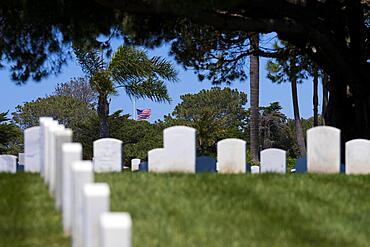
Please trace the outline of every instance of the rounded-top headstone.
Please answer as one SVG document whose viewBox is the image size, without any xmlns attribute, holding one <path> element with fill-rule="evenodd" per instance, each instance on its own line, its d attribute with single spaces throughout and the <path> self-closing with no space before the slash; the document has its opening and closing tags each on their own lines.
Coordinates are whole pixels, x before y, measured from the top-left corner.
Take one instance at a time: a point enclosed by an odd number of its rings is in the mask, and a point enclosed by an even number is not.
<svg viewBox="0 0 370 247">
<path fill-rule="evenodd" d="M 104 138 L 94 141 L 93 145 L 94 161 L 94 171 L 99 172 L 110 172 L 117 171 L 115 172 L 121 171 L 122 163 L 122 141 L 117 139 L 111 138 Z"/>
<path fill-rule="evenodd" d="M 274 148 L 270 148 L 262 151 L 261 152 L 261 173 L 271 172 L 278 173 L 286 173 L 286 151 L 280 149 Z"/>
<path fill-rule="evenodd" d="M 307 168 L 308 172 L 321 173 L 339 173 L 340 169 L 340 130 L 336 128 L 327 126 L 320 126 L 309 129 L 307 132 Z"/>
<path fill-rule="evenodd" d="M 17 157 L 13 155 L 0 155 L 0 172 L 15 173 L 16 173 L 17 165 Z"/>
<path fill-rule="evenodd" d="M 346 150 L 345 149 L 346 155 L 345 153 L 346 160 L 345 165 L 345 173 L 348 174 L 369 174 L 370 172 L 370 142 L 369 140 L 361 139 L 357 139 L 346 142 L 345 146 Z"/>
<path fill-rule="evenodd" d="M 165 166 L 168 172 L 180 172 L 195 173 L 196 163 L 196 130 L 193 128 L 185 126 L 175 126 L 167 128 L 163 131 L 163 140 L 165 152 L 164 156 L 165 158 L 166 164 Z"/>
<path fill-rule="evenodd" d="M 246 141 L 234 138 L 231 138 L 222 140 L 217 143 L 217 163 L 218 161 L 217 168 L 219 173 L 246 173 Z"/>
<path fill-rule="evenodd" d="M 148 171 L 151 172 L 166 172 L 167 170 L 166 165 L 164 161 L 164 148 L 155 148 L 157 149 L 153 149 L 148 152 Z"/>
</svg>

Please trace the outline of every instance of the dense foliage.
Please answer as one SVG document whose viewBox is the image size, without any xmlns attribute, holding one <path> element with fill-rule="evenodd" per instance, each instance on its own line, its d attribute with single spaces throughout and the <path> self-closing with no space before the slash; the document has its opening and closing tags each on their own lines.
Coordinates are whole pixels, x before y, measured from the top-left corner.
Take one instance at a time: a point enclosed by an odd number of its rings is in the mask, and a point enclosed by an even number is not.
<svg viewBox="0 0 370 247">
<path fill-rule="evenodd" d="M 22 150 L 22 146 L 21 136 L 22 138 L 21 132 L 17 126 L 10 122 L 9 121 L 10 119 L 6 117 L 8 113 L 4 113 L 0 113 L 0 154 L 6 154 L 4 153 L 16 155 Z"/>
<path fill-rule="evenodd" d="M 128 166 L 132 158 L 147 159 L 147 152 L 154 148 L 163 147 L 163 130 L 168 127 L 176 125 L 185 125 L 197 129 L 197 155 L 217 156 L 217 141 L 227 138 L 239 138 L 245 140 L 250 145 L 249 131 L 250 125 L 250 111 L 245 108 L 247 100 L 246 94 L 235 89 L 214 87 L 208 90 L 203 90 L 194 94 L 186 94 L 181 96 L 181 101 L 170 115 L 164 116 L 164 120 L 160 120 L 154 123 L 132 120 L 128 114 L 122 114 L 122 111 L 117 111 L 108 116 L 107 120 L 109 125 L 109 137 L 122 140 L 124 163 Z M 51 116 L 67 127 L 72 129 L 74 133 L 73 137 L 74 141 L 82 143 L 84 148 L 83 153 L 85 159 L 91 159 L 93 154 L 93 142 L 99 138 L 99 118 L 91 105 L 78 99 L 78 97 L 56 96 L 52 95 L 45 98 L 41 98 L 18 106 L 13 114 L 13 121 L 22 129 L 38 125 L 38 118 L 42 116 Z M 260 142 L 259 150 L 272 147 L 281 148 L 287 151 L 289 157 L 295 158 L 300 156 L 295 135 L 295 128 L 294 121 L 288 118 L 281 112 L 282 108 L 277 101 L 267 106 L 259 108 L 260 120 L 259 134 Z M 312 119 L 308 120 L 301 119 L 304 131 L 312 126 Z M 248 151 L 247 156 L 248 162 L 252 162 Z M 18 144 L 12 146 L 19 147 L 20 140 Z M 16 127 L 10 123 L 6 125 Z"/>
<path fill-rule="evenodd" d="M 177 105 L 171 115 L 178 121 L 194 128 L 197 130 L 197 139 L 199 151 L 200 154 L 216 154 L 216 145 L 218 141 L 227 138 L 244 138 L 245 122 L 246 114 L 245 105 L 247 102 L 247 95 L 237 90 L 233 90 L 229 88 L 222 89 L 218 87 L 214 87 L 209 90 L 203 90 L 195 94 L 185 94 L 180 97 L 182 102 Z"/>
<path fill-rule="evenodd" d="M 13 120 L 17 125 L 23 129 L 39 125 L 39 118 L 45 116 L 52 117 L 67 127 L 74 129 L 79 123 L 84 121 L 95 114 L 95 112 L 90 104 L 84 102 L 72 97 L 64 96 L 49 96 L 44 98 L 39 98 L 36 100 L 17 106 L 16 110 L 13 114 Z"/>
</svg>

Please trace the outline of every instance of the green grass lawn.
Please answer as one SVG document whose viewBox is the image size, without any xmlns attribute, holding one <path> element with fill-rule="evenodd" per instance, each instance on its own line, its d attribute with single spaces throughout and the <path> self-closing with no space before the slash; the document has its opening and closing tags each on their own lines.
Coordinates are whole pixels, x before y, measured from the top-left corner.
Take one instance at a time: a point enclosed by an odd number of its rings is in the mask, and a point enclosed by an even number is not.
<svg viewBox="0 0 370 247">
<path fill-rule="evenodd" d="M 133 219 L 133 247 L 151 247 L 155 246 L 172 247 L 207 246 L 211 247 L 262 246 L 270 247 L 335 246 L 370 246 L 370 176 L 320 175 L 288 175 L 266 174 L 256 176 L 250 175 L 236 175 L 202 174 L 195 175 L 175 174 L 123 173 L 119 174 L 99 174 L 96 179 L 101 182 L 109 182 L 111 190 L 111 210 L 116 211 L 129 211 Z"/>
<path fill-rule="evenodd" d="M 53 200 L 49 196 L 47 189 L 44 185 L 42 180 L 38 174 L 32 174 L 20 173 L 15 175 L 0 173 L 0 247 L 68 247 L 70 242 L 68 238 L 63 237 L 62 231 L 61 218 L 55 209 Z"/>
<path fill-rule="evenodd" d="M 249 175 L 200 174 L 194 175 L 178 174 L 118 173 L 113 174 L 96 174 L 97 182 L 109 182 L 111 190 L 111 207 L 113 211 L 128 211 L 133 219 L 133 247 L 152 247 L 227 246 L 260 246 L 292 247 L 311 246 L 370 246 L 370 176 L 318 175 L 298 174 L 290 175 L 265 174 L 255 176 Z M 63 237 L 60 217 L 54 209 L 54 204 L 38 175 L 26 174 L 8 175 L 0 173 L 0 246 L 69 246 L 69 239 Z"/>
</svg>

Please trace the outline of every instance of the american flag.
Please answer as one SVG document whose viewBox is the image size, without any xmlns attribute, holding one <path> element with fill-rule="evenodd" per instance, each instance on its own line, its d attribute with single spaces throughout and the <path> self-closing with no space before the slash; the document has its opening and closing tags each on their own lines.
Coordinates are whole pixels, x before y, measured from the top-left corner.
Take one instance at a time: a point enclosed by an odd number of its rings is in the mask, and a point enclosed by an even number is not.
<svg viewBox="0 0 370 247">
<path fill-rule="evenodd" d="M 142 110 L 138 109 L 136 109 L 137 111 L 137 119 L 140 120 L 149 119 L 151 115 L 151 109 L 147 108 L 146 108 Z"/>
</svg>

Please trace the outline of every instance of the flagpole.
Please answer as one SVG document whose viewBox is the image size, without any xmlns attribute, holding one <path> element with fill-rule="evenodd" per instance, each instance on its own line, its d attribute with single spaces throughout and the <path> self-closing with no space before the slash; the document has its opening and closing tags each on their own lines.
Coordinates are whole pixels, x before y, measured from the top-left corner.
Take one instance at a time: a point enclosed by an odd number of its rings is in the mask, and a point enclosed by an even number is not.
<svg viewBox="0 0 370 247">
<path fill-rule="evenodd" d="M 133 120 L 136 120 L 136 101 L 134 97 L 133 99 L 133 116 L 132 114 Z"/>
</svg>

